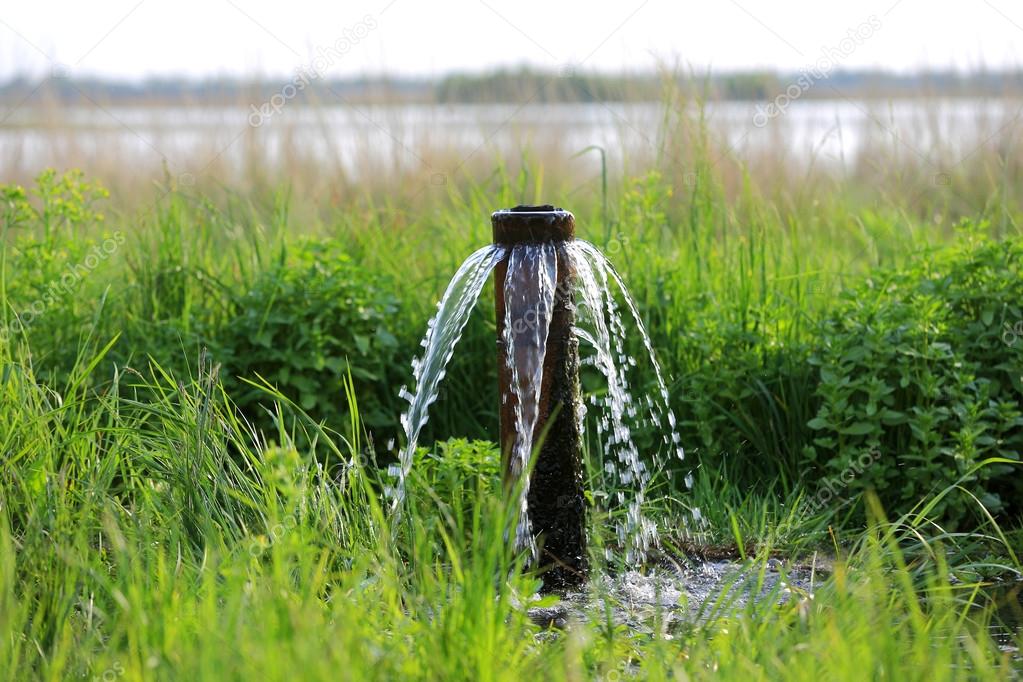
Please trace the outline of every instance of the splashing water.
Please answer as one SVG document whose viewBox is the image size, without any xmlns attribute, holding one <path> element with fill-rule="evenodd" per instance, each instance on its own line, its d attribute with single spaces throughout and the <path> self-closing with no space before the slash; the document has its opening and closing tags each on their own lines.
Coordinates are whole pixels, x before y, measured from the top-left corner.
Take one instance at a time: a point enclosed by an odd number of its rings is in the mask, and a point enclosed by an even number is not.
<svg viewBox="0 0 1023 682">
<path fill-rule="evenodd" d="M 399 458 L 399 462 L 388 471 L 396 480 L 396 485 L 384 491 L 392 498 L 394 510 L 398 510 L 404 498 L 406 478 L 410 472 L 419 435 L 428 418 L 428 408 L 437 399 L 440 383 L 470 315 L 491 272 L 507 251 L 503 246 L 491 245 L 478 250 L 465 260 L 450 282 L 438 306 L 438 311 L 429 323 L 426 335 L 421 344 L 425 349 L 423 355 L 412 362 L 416 393 L 410 393 L 405 385 L 400 390 L 400 395 L 410 403 L 408 411 L 402 415 L 401 422 L 406 438 L 406 445 Z"/>
<path fill-rule="evenodd" d="M 685 458 L 675 426 L 676 421 L 669 404 L 669 394 L 650 339 L 636 307 L 623 282 L 608 260 L 593 245 L 580 239 L 563 245 L 575 268 L 580 302 L 575 334 L 593 350 L 593 356 L 583 360 L 595 367 L 607 382 L 607 394 L 602 398 L 591 398 L 592 405 L 603 409 L 596 422 L 598 438 L 603 448 L 604 487 L 613 491 L 613 502 L 626 509 L 625 517 L 615 521 L 617 539 L 626 551 L 626 562 L 633 563 L 642 560 L 652 546 L 658 543 L 657 527 L 641 513 L 653 475 L 668 464 L 660 457 L 652 457 L 658 471 L 651 471 L 641 457 L 630 425 L 649 427 L 662 434 L 664 445 L 680 461 Z M 639 406 L 629 390 L 628 371 L 638 363 L 625 349 L 626 328 L 609 285 L 613 280 L 625 300 L 641 337 L 658 385 L 658 396 L 646 399 L 646 415 L 641 416 Z M 691 477 L 687 476 L 686 485 L 691 486 Z M 632 490 L 631 499 L 627 499 L 627 490 Z"/>
<path fill-rule="evenodd" d="M 640 562 L 659 540 L 656 527 L 642 512 L 653 477 L 665 470 L 670 477 L 669 461 L 684 459 L 666 384 L 635 303 L 612 264 L 593 245 L 581 240 L 557 243 L 522 244 L 509 248 L 495 245 L 478 250 L 463 263 L 449 285 L 423 339 L 424 355 L 413 362 L 414 393 L 403 387 L 401 393 L 411 405 L 402 418 L 407 443 L 391 473 L 398 481 L 389 491 L 397 508 L 403 497 L 418 438 L 454 350 L 490 272 L 507 256 L 507 272 L 504 282 L 505 312 L 503 339 L 512 395 L 500 399 L 514 401 L 516 439 L 509 454 L 509 473 L 516 479 L 530 468 L 538 416 L 546 346 L 559 284 L 559 255 L 572 271 L 570 299 L 575 301 L 576 320 L 572 332 L 590 352 L 580 362 L 593 367 L 607 382 L 606 394 L 590 398 L 601 458 L 600 487 L 604 489 L 604 505 L 623 511 L 614 515 L 616 536 L 628 563 Z M 640 337 L 657 384 L 657 392 L 640 403 L 632 396 L 629 381 L 630 370 L 639 364 L 625 349 L 626 325 L 612 290 L 618 288 Z M 516 546 L 536 557 L 536 546 L 528 516 L 528 477 L 520 486 L 519 515 L 515 535 Z M 633 432 L 638 428 L 661 434 L 663 446 L 650 456 L 642 457 Z M 582 432 L 590 414 L 582 400 L 577 417 Z M 691 475 L 685 476 L 686 487 L 692 486 Z"/>
<path fill-rule="evenodd" d="M 514 246 L 509 257 L 504 287 L 505 313 L 503 333 L 506 366 L 511 375 L 512 396 L 502 396 L 502 400 L 513 400 L 516 439 L 512 446 L 509 461 L 510 474 L 515 481 L 529 468 L 535 431 L 539 415 L 541 385 L 557 279 L 557 251 L 553 243 Z M 520 487 L 519 507 L 520 512 L 515 535 L 517 548 L 528 550 L 534 560 L 538 554 L 528 515 L 529 481 L 527 477 Z"/>
</svg>

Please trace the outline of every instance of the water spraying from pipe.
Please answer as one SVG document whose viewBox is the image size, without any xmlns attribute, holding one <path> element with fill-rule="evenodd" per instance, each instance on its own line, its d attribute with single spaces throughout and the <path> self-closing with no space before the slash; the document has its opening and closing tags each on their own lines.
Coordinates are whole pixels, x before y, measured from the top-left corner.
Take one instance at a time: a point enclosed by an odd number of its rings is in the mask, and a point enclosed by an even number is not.
<svg viewBox="0 0 1023 682">
<path fill-rule="evenodd" d="M 588 564 L 586 537 L 587 499 L 614 524 L 616 543 L 630 566 L 640 563 L 659 542 L 657 527 L 643 514 L 650 488 L 657 476 L 673 476 L 684 457 L 667 386 L 639 312 L 624 283 L 605 256 L 591 244 L 575 238 L 575 219 L 570 212 L 548 206 L 520 206 L 492 214 L 494 244 L 472 254 L 453 276 L 423 339 L 424 354 L 413 362 L 414 390 L 401 389 L 410 406 L 401 419 L 407 442 L 391 472 L 395 483 L 387 491 L 399 509 L 419 436 L 462 331 L 490 273 L 494 272 L 502 458 L 507 490 L 518 490 L 518 520 L 509 536 L 539 570 L 547 590 L 576 586 L 586 579 Z M 628 352 L 626 316 L 642 340 L 642 361 L 652 366 L 656 387 L 639 387 L 643 400 L 637 400 L 629 380 L 638 360 Z M 605 390 L 590 394 L 588 407 L 580 387 L 580 367 L 594 371 L 603 379 Z M 588 423 L 595 427 L 591 438 L 599 465 L 584 482 L 583 449 Z M 660 435 L 657 447 L 648 445 L 650 432 Z M 626 317 L 621 314 L 615 292 L 625 301 Z"/>
<path fill-rule="evenodd" d="M 399 463 L 390 470 L 396 486 L 385 491 L 391 497 L 393 509 L 398 509 L 404 498 L 406 479 L 411 469 L 419 435 L 428 418 L 428 408 L 437 399 L 440 383 L 470 315 L 490 274 L 506 250 L 499 246 L 486 246 L 473 253 L 461 266 L 452 278 L 438 306 L 437 312 L 428 324 L 427 333 L 420 345 L 424 348 L 423 356 L 413 360 L 414 394 L 403 385 L 399 394 L 409 402 L 409 408 L 401 417 L 401 424 L 406 437 L 406 444 L 399 456 Z"/>
</svg>

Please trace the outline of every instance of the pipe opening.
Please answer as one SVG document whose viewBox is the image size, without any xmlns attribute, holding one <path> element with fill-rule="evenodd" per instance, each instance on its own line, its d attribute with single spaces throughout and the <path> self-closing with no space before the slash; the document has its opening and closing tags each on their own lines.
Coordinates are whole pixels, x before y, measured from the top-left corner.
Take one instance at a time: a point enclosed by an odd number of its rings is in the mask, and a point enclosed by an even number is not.
<svg viewBox="0 0 1023 682">
<path fill-rule="evenodd" d="M 509 245 L 558 241 L 568 241 L 574 238 L 575 228 L 574 217 L 571 212 L 548 205 L 521 205 L 508 209 L 499 210 L 492 213 L 493 241 L 497 244 Z"/>
</svg>

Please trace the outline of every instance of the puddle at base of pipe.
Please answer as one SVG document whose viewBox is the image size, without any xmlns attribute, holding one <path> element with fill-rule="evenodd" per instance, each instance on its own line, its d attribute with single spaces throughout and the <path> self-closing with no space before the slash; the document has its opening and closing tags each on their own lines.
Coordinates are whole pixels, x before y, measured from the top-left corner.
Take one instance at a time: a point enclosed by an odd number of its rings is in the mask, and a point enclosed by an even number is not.
<svg viewBox="0 0 1023 682">
<path fill-rule="evenodd" d="M 818 560 L 814 567 L 807 563 L 787 564 L 777 559 L 769 559 L 759 590 L 755 591 L 757 572 L 742 562 L 731 560 L 683 562 L 666 561 L 646 572 L 631 570 L 618 574 L 604 573 L 594 576 L 586 590 L 562 594 L 562 602 L 553 607 L 528 609 L 529 617 L 539 625 L 563 628 L 575 621 L 584 621 L 588 612 L 611 610 L 615 621 L 636 630 L 649 630 L 648 624 L 659 614 L 664 630 L 680 621 L 698 621 L 705 616 L 710 603 L 724 591 L 729 593 L 725 608 L 737 613 L 752 600 L 773 599 L 780 604 L 795 598 L 808 598 L 830 573 L 830 561 Z"/>
<path fill-rule="evenodd" d="M 563 594 L 561 603 L 551 607 L 526 609 L 530 619 L 539 626 L 553 630 L 560 630 L 593 620 L 593 613 L 599 613 L 602 621 L 609 609 L 615 625 L 624 625 L 634 632 L 671 637 L 671 632 L 678 624 L 706 622 L 711 614 L 738 614 L 753 601 L 770 600 L 779 606 L 793 600 L 807 604 L 830 575 L 832 566 L 830 558 L 819 558 L 805 562 L 788 562 L 773 558 L 768 561 L 758 590 L 757 585 L 758 570 L 738 560 L 682 561 L 665 561 L 645 573 L 632 570 L 617 574 L 604 573 L 593 576 L 587 590 Z M 1016 661 L 1023 660 L 1017 644 L 1023 628 L 1023 580 L 992 586 L 986 604 L 993 605 L 994 617 L 987 631 L 998 647 Z M 728 594 L 719 605 L 715 603 L 724 591 Z M 661 629 L 659 633 L 653 632 L 654 623 Z M 552 636 L 548 630 L 541 637 Z"/>
</svg>

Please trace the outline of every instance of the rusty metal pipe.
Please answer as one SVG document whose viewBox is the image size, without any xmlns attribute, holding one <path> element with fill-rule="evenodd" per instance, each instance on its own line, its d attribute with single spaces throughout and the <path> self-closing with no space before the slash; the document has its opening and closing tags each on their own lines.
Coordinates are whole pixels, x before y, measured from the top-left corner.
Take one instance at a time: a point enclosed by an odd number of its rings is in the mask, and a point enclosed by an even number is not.
<svg viewBox="0 0 1023 682">
<path fill-rule="evenodd" d="M 537 423 L 533 436 L 534 444 L 544 439 L 532 472 L 527 501 L 529 514 L 541 551 L 539 567 L 546 591 L 574 586 L 585 581 L 587 567 L 580 431 L 576 416 L 580 398 L 578 340 L 572 333 L 574 318 L 573 283 L 575 275 L 567 255 L 559 248 L 557 256 L 557 281 L 544 362 Z M 493 243 L 511 247 L 521 244 L 549 242 L 568 242 L 574 239 L 574 217 L 570 212 L 545 205 L 541 206 L 520 206 L 492 213 Z M 507 255 L 495 268 L 495 298 L 496 308 L 502 462 L 506 485 L 511 485 L 509 458 L 516 437 L 515 402 L 511 373 L 507 367 L 504 337 L 505 311 L 504 289 L 508 260 Z"/>
</svg>

